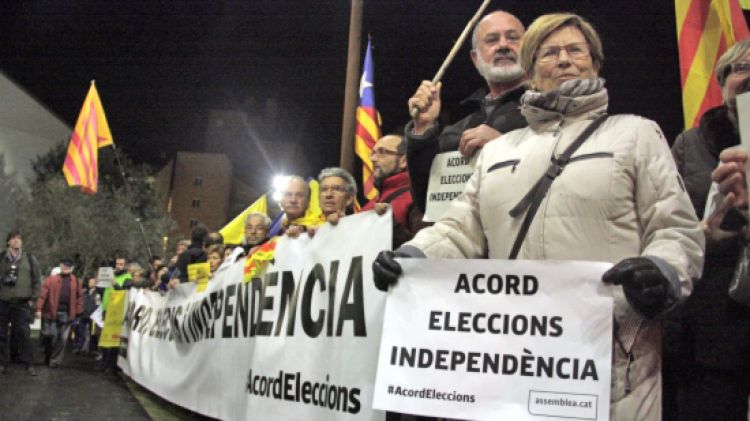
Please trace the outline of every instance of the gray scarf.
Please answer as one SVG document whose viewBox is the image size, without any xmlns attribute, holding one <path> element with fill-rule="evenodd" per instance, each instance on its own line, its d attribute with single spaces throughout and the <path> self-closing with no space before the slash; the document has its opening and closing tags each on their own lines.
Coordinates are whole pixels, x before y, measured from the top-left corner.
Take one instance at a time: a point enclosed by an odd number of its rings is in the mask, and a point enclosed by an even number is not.
<svg viewBox="0 0 750 421">
<path fill-rule="evenodd" d="M 572 99 L 582 96 L 589 95 L 599 92 L 603 89 L 605 82 L 604 78 L 593 78 L 591 79 L 575 79 L 564 82 L 559 88 L 546 92 L 542 92 L 531 90 L 527 90 L 523 95 L 520 100 L 521 105 L 535 107 L 551 111 L 556 111 L 565 114 L 568 106 Z"/>
</svg>

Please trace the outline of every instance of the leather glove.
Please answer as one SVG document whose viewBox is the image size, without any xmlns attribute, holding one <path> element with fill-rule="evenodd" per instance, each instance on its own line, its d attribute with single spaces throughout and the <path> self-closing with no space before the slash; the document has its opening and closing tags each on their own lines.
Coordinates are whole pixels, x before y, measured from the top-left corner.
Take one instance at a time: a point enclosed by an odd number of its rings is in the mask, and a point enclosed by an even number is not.
<svg viewBox="0 0 750 421">
<path fill-rule="evenodd" d="M 412 257 L 402 252 L 388 250 L 384 250 L 379 253 L 373 264 L 374 281 L 376 288 L 384 292 L 386 292 L 390 286 L 396 284 L 399 276 L 402 272 L 402 269 L 399 263 L 395 261 L 395 257 Z"/>
<path fill-rule="evenodd" d="M 654 262 L 644 257 L 635 257 L 622 260 L 602 275 L 603 282 L 622 286 L 627 301 L 635 310 L 650 320 L 666 308 L 669 296 L 669 281 L 659 269 Z"/>
</svg>

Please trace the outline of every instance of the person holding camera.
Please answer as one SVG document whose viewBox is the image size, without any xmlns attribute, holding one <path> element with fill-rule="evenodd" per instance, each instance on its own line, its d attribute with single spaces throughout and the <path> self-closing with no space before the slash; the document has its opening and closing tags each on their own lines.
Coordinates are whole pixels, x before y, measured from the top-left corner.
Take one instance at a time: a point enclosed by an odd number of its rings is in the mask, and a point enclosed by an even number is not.
<svg viewBox="0 0 750 421">
<path fill-rule="evenodd" d="M 6 238 L 7 249 L 0 254 L 0 374 L 4 374 L 9 362 L 9 355 L 7 343 L 8 337 L 8 326 L 10 322 L 14 333 L 14 338 L 19 340 L 20 360 L 26 367 L 27 373 L 32 376 L 36 376 L 36 372 L 32 366 L 33 358 L 32 344 L 30 338 L 30 322 L 33 321 L 32 307 L 40 292 L 41 278 L 38 262 L 34 256 L 22 250 L 22 234 L 18 231 L 11 231 Z"/>
</svg>

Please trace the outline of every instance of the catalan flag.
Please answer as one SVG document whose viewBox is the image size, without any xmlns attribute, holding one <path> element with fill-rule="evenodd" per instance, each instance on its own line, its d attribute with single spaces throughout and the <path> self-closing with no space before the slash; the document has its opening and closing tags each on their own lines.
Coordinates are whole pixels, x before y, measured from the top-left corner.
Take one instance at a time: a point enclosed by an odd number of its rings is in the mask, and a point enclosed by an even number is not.
<svg viewBox="0 0 750 421">
<path fill-rule="evenodd" d="M 720 105 L 723 101 L 714 70 L 719 57 L 733 44 L 750 36 L 747 23 L 737 0 L 675 0 L 675 4 L 680 62 L 684 120 L 686 128 L 697 126 L 703 113 L 710 108 Z"/>
<path fill-rule="evenodd" d="M 98 176 L 98 149 L 102 147 L 112 145 L 113 140 L 96 87 L 93 80 L 85 100 L 74 130 L 72 134 L 63 167 L 63 172 L 69 186 L 80 186 L 84 193 L 93 195 L 97 192 Z"/>
<path fill-rule="evenodd" d="M 370 154 L 375 144 L 381 135 L 379 116 L 375 104 L 373 80 L 373 67 L 371 51 L 371 43 L 368 39 L 368 42 L 364 64 L 364 68 L 360 82 L 359 95 L 359 105 L 356 112 L 355 147 L 355 152 L 361 160 L 363 164 L 363 194 L 369 200 L 375 198 L 377 194 L 372 173 L 372 163 L 370 159 Z"/>
</svg>

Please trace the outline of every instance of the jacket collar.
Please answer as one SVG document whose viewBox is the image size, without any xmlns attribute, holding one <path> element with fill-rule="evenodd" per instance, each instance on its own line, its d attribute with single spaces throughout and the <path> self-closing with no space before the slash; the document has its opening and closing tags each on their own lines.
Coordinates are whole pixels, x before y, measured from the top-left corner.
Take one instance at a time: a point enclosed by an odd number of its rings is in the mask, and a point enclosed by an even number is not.
<svg viewBox="0 0 750 421">
<path fill-rule="evenodd" d="M 736 146 L 741 142 L 737 130 L 729 119 L 727 106 L 723 105 L 707 110 L 703 115 L 700 120 L 698 128 L 702 138 L 706 141 L 706 146 L 711 154 L 718 157 L 721 151 L 729 147 Z"/>
<path fill-rule="evenodd" d="M 535 131 L 545 131 L 556 130 L 571 123 L 582 120 L 592 120 L 606 112 L 608 107 L 608 94 L 606 88 L 589 95 L 583 95 L 561 99 L 561 101 L 567 101 L 562 111 L 550 110 L 535 106 L 529 105 L 522 105 L 521 111 L 531 128 Z"/>
<path fill-rule="evenodd" d="M 526 84 L 522 84 L 517 87 L 504 93 L 499 97 L 488 101 L 486 97 L 488 96 L 489 90 L 487 86 L 480 88 L 471 95 L 460 102 L 461 106 L 479 107 L 486 101 L 493 104 L 500 104 L 510 102 L 518 102 L 526 89 Z"/>
<path fill-rule="evenodd" d="M 403 171 L 389 177 L 384 180 L 380 190 L 380 197 L 382 198 L 384 193 L 392 191 L 401 188 L 410 186 L 408 171 Z"/>
</svg>

